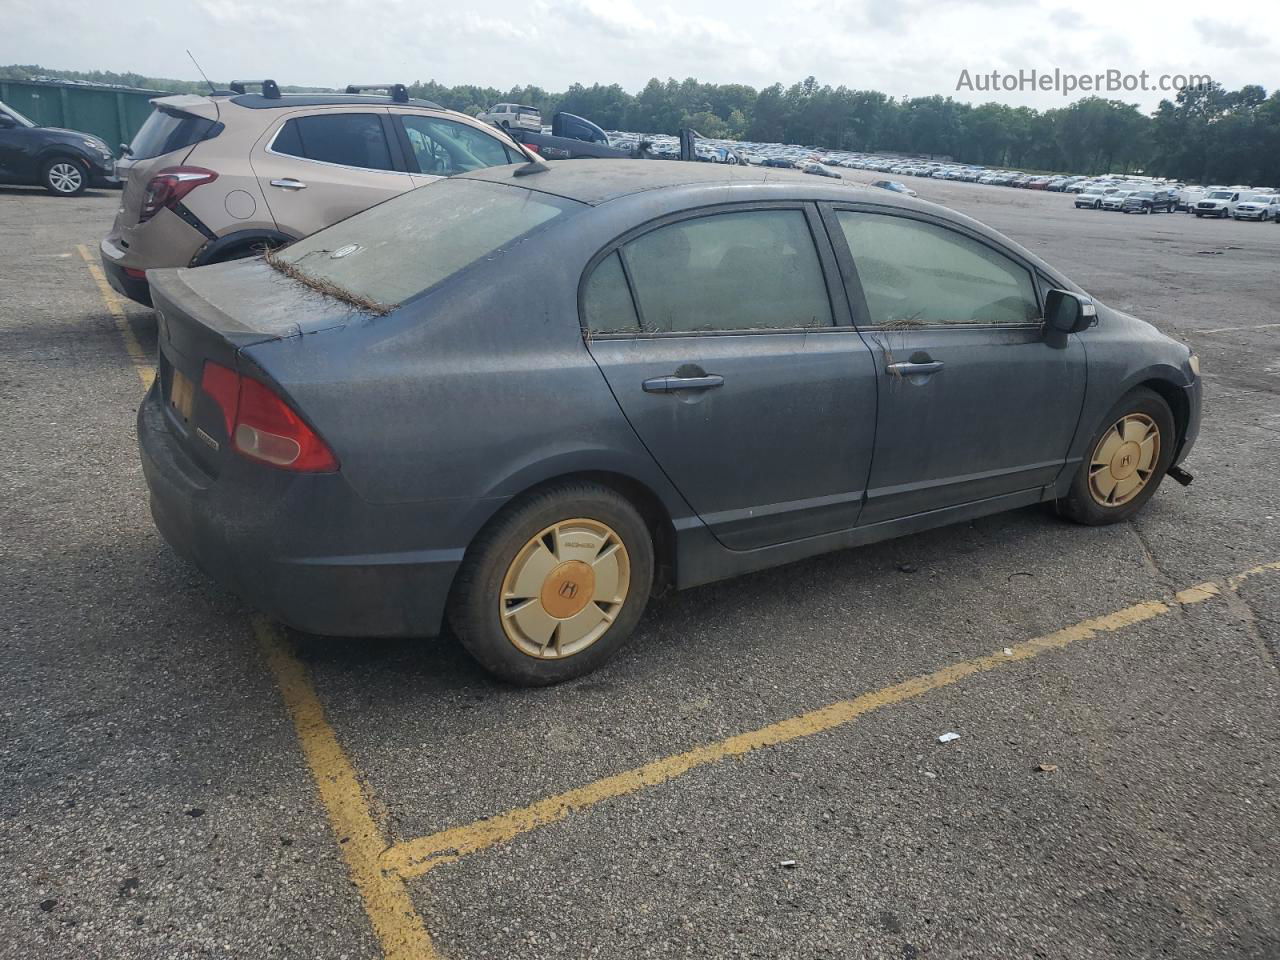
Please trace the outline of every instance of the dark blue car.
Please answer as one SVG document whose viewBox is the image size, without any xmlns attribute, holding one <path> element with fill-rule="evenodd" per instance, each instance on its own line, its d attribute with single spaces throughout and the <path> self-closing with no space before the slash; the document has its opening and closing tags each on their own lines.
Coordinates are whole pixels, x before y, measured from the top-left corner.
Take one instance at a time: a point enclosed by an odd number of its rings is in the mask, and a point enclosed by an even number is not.
<svg viewBox="0 0 1280 960">
<path fill-rule="evenodd" d="M 1050 264 L 972 220 L 931 204 L 793 173 L 705 164 L 586 160 L 488 168 L 429 185 L 356 215 L 264 259 L 149 274 L 160 323 L 159 379 L 139 412 L 140 446 L 156 524 L 172 545 L 253 604 L 301 630 L 340 635 L 437 635 L 445 621 L 485 667 L 517 683 L 552 683 L 598 667 L 627 641 L 657 581 L 684 588 L 818 554 L 1043 501 L 1084 524 L 1119 522 L 1139 510 L 1194 442 L 1201 413 L 1196 358 L 1145 322 L 1095 303 Z"/>
</svg>

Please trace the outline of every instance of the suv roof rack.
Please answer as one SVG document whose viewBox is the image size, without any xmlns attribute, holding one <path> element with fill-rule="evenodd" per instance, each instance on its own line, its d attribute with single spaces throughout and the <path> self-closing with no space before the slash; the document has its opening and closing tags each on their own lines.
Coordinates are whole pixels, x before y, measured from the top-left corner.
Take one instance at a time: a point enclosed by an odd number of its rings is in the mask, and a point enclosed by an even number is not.
<svg viewBox="0 0 1280 960">
<path fill-rule="evenodd" d="M 261 95 L 268 99 L 282 99 L 281 93 L 278 84 L 273 79 L 266 79 L 262 81 L 232 81 L 229 86 L 237 94 L 245 95 L 247 86 L 257 86 L 261 88 Z"/>
<path fill-rule="evenodd" d="M 348 94 L 359 94 L 371 90 L 386 90 L 389 96 L 393 102 L 402 103 L 410 102 L 407 87 L 401 83 L 392 84 L 349 84 L 344 91 Z"/>
</svg>

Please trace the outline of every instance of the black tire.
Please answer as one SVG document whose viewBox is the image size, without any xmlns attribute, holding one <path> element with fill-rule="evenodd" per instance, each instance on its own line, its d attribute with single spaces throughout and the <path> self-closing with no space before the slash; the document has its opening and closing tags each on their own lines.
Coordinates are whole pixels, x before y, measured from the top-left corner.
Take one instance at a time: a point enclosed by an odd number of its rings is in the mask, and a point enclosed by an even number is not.
<svg viewBox="0 0 1280 960">
<path fill-rule="evenodd" d="M 1174 417 L 1167 402 L 1158 394 L 1148 388 L 1137 388 L 1119 400 L 1103 419 L 1087 446 L 1084 459 L 1075 473 L 1067 495 L 1057 501 L 1058 512 L 1076 522 L 1087 525 L 1105 525 L 1127 520 L 1139 511 L 1155 493 L 1170 465 L 1178 442 Z M 1106 506 L 1097 501 L 1089 489 L 1093 456 L 1103 438 L 1120 419 L 1131 414 L 1143 414 L 1153 421 L 1159 431 L 1159 450 L 1151 476 L 1139 492 L 1126 502 L 1113 506 Z"/>
<path fill-rule="evenodd" d="M 619 652 L 629 639 L 646 606 L 652 588 L 654 565 L 653 536 L 643 517 L 627 499 L 609 487 L 589 482 L 569 482 L 542 490 L 512 502 L 482 530 L 469 547 L 451 592 L 447 613 L 450 625 L 468 652 L 488 671 L 511 683 L 526 686 L 544 686 L 572 679 L 597 669 Z M 629 562 L 630 580 L 625 596 L 606 631 L 582 650 L 559 659 L 542 658 L 523 651 L 509 638 L 499 613 L 504 580 L 520 552 L 541 533 L 559 522 L 579 518 L 608 526 L 621 542 Z"/>
<path fill-rule="evenodd" d="M 90 172 L 84 163 L 70 156 L 56 156 L 46 161 L 41 170 L 41 185 L 51 194 L 61 197 L 70 197 L 79 196 L 88 188 L 90 180 Z"/>
<path fill-rule="evenodd" d="M 1197 219 L 1202 218 L 1203 214 L 1201 212 L 1197 211 L 1194 214 Z"/>
</svg>

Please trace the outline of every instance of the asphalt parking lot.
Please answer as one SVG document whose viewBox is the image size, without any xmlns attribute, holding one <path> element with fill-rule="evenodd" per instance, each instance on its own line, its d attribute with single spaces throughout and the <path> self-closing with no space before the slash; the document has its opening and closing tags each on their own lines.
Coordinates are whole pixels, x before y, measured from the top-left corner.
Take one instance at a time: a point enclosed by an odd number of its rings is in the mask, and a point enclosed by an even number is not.
<svg viewBox="0 0 1280 960">
<path fill-rule="evenodd" d="M 667 596 L 653 603 L 625 654 L 597 674 L 550 690 L 515 690 L 491 682 L 453 642 L 355 642 L 289 634 L 262 620 L 175 558 L 153 529 L 134 443 L 134 418 L 156 342 L 154 315 L 105 292 L 95 262 L 119 195 L 97 190 L 74 200 L 0 187 L 0 378 L 3 647 L 0 755 L 0 956 L 17 958 L 386 957 L 1207 958 L 1280 957 L 1280 285 L 1280 230 L 1275 225 L 1075 211 L 1068 196 L 957 183 L 911 181 L 920 194 L 978 217 L 1054 262 L 1104 302 L 1151 320 L 1201 355 L 1207 403 L 1189 489 L 1168 482 L 1134 523 L 1090 530 L 1032 508 Z"/>
</svg>

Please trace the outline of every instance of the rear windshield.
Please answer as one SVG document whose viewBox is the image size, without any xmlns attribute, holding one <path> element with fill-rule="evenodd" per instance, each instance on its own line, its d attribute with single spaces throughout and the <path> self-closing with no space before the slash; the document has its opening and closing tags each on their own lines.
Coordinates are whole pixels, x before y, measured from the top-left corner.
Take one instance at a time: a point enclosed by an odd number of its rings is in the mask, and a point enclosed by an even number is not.
<svg viewBox="0 0 1280 960">
<path fill-rule="evenodd" d="M 130 155 L 136 159 L 149 159 L 191 146 L 203 139 L 215 124 L 215 121 L 185 113 L 155 108 L 134 137 L 130 145 Z"/>
<path fill-rule="evenodd" d="M 316 288 L 348 300 L 385 309 L 398 304 L 444 280 L 473 263 L 582 206 L 576 202 L 520 188 L 457 178 L 437 181 L 369 209 L 288 246 L 271 258 L 277 268 Z"/>
</svg>

